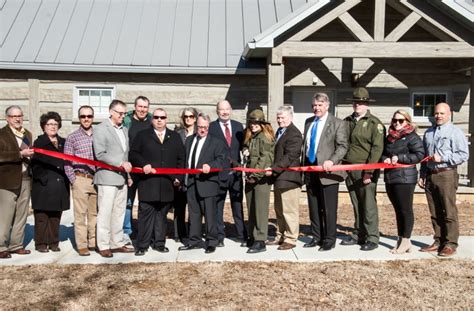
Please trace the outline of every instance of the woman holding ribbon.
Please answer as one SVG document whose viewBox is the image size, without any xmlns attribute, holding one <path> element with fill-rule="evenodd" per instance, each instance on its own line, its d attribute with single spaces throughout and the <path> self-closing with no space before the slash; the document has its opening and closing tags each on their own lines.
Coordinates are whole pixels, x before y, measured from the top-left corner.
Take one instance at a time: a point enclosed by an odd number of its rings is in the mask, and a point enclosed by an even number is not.
<svg viewBox="0 0 474 311">
<path fill-rule="evenodd" d="M 404 168 L 385 169 L 384 174 L 384 178 L 387 194 L 395 210 L 397 224 L 398 238 L 397 245 L 390 252 L 396 254 L 400 254 L 410 252 L 411 248 L 411 243 L 410 238 L 414 223 L 413 206 L 413 199 L 414 191 L 418 178 L 418 172 L 415 165 Z M 386 139 L 382 159 L 384 163 L 393 164 L 417 164 L 423 159 L 424 153 L 424 149 L 422 141 L 416 132 L 416 126 L 407 112 L 403 110 L 397 110 L 393 115 Z"/>
<path fill-rule="evenodd" d="M 31 199 L 34 212 L 35 228 L 35 247 L 38 252 L 47 252 L 50 250 L 54 252 L 59 252 L 59 230 L 62 211 L 70 209 L 70 192 L 69 181 L 64 170 L 64 160 L 54 157 L 47 156 L 39 153 L 35 153 L 32 159 L 31 164 L 33 174 L 32 193 Z M 61 116 L 56 112 L 47 112 L 40 117 L 40 125 L 45 134 L 39 136 L 34 142 L 34 148 L 38 148 L 63 153 L 65 141 L 66 140 L 58 135 L 58 131 L 61 127 Z"/>
<path fill-rule="evenodd" d="M 249 231 L 249 240 L 247 244 L 249 248 L 248 253 L 256 253 L 266 251 L 265 241 L 267 241 L 268 229 L 269 200 L 271 187 L 270 182 L 270 177 L 266 177 L 265 172 L 255 172 L 253 173 L 247 173 L 245 179 L 246 183 L 245 188 L 246 198 L 248 210 Z M 255 109 L 249 114 L 249 118 L 245 134 L 243 155 L 248 158 L 247 164 L 247 168 L 262 169 L 270 167 L 273 161 L 274 151 L 274 133 L 270 124 L 265 121 L 265 117 L 263 111 L 259 109 Z"/>
</svg>

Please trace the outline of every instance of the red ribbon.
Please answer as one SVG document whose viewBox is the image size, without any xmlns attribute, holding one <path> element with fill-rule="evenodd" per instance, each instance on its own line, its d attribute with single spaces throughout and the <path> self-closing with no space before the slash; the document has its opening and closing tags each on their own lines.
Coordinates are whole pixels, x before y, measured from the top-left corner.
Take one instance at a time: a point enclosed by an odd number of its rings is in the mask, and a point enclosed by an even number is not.
<svg viewBox="0 0 474 311">
<path fill-rule="evenodd" d="M 33 148 L 34 152 L 65 160 L 89 165 L 111 170 L 124 172 L 123 167 L 109 165 L 102 162 L 79 157 L 71 155 L 39 148 Z M 364 170 L 386 169 L 405 168 L 417 165 L 415 164 L 402 164 L 372 163 L 367 164 L 353 164 L 335 165 L 328 171 L 341 171 Z M 152 174 L 198 174 L 202 173 L 202 169 L 163 168 L 154 168 L 156 172 Z M 321 166 L 303 166 L 301 167 L 294 167 L 273 169 L 277 171 L 316 172 L 326 172 Z M 219 172 L 227 170 L 250 173 L 257 173 L 266 172 L 266 169 L 261 169 L 238 167 L 226 169 L 218 168 L 211 168 L 209 172 Z M 138 167 L 133 167 L 131 173 L 143 173 L 143 169 Z M 428 156 L 420 162 L 423 162 L 429 160 Z"/>
</svg>

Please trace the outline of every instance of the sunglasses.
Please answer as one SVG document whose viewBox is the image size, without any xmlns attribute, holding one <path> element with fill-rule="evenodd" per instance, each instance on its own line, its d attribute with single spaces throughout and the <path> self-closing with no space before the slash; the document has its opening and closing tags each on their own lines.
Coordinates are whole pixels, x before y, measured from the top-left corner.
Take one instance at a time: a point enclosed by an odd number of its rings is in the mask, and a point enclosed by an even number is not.
<svg viewBox="0 0 474 311">
<path fill-rule="evenodd" d="M 392 123 L 396 123 L 399 122 L 397 123 L 402 124 L 404 123 L 406 119 L 397 119 L 393 118 L 391 121 Z"/>
<path fill-rule="evenodd" d="M 167 116 L 153 116 L 153 119 L 158 120 L 158 119 L 162 120 L 166 120 L 167 118 Z"/>
<path fill-rule="evenodd" d="M 84 119 L 88 118 L 89 119 L 93 119 L 94 117 L 94 115 L 80 115 L 79 117 L 80 119 Z"/>
<path fill-rule="evenodd" d="M 183 119 L 189 119 L 187 118 L 193 119 L 196 117 L 193 115 L 185 115 L 184 114 Z"/>
</svg>

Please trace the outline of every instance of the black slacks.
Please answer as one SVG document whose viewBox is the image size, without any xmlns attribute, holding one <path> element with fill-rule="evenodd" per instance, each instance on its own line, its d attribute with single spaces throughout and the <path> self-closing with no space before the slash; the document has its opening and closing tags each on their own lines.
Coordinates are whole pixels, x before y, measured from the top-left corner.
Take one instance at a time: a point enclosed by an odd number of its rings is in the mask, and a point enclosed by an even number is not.
<svg viewBox="0 0 474 311">
<path fill-rule="evenodd" d="M 60 220 L 62 215 L 62 211 L 54 211 L 34 210 L 35 234 L 35 248 L 55 247 L 59 246 L 59 238 Z"/>
<path fill-rule="evenodd" d="M 140 201 L 138 212 L 138 224 L 137 245 L 139 249 L 148 249 L 153 239 L 153 243 L 152 247 L 154 248 L 165 245 L 167 226 L 167 214 L 171 206 L 171 202 L 150 202 Z"/>
<path fill-rule="evenodd" d="M 202 245 L 202 218 L 204 215 L 205 221 L 205 226 L 206 242 L 207 246 L 211 246 L 216 247 L 218 243 L 218 236 L 216 218 L 217 218 L 216 201 L 216 197 L 213 196 L 209 197 L 200 197 L 194 184 L 187 189 L 189 221 L 189 241 L 190 245 Z"/>
<path fill-rule="evenodd" d="M 174 239 L 178 239 L 182 242 L 188 238 L 188 227 L 186 223 L 186 213 L 187 197 L 186 192 L 176 189 L 175 188 L 174 195 L 174 200 L 173 204 L 174 212 Z"/>
<path fill-rule="evenodd" d="M 328 185 L 322 185 L 316 174 L 311 174 L 309 185 L 307 185 L 307 193 L 310 216 L 311 228 L 311 233 L 315 240 L 330 243 L 335 243 L 337 230 L 337 217 L 338 197 L 339 183 Z"/>
<path fill-rule="evenodd" d="M 394 208 L 396 216 L 398 236 L 405 238 L 410 238 L 414 224 L 413 203 L 415 184 L 386 184 L 386 188 L 387 194 Z"/>
</svg>

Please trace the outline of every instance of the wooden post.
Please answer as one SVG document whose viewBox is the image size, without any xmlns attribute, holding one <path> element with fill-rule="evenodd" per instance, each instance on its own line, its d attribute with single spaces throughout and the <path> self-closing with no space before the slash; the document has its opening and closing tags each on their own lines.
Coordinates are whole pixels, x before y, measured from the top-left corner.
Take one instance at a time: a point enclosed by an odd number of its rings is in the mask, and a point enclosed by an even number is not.
<svg viewBox="0 0 474 311">
<path fill-rule="evenodd" d="M 266 115 L 267 120 L 271 123 L 274 128 L 277 128 L 276 117 L 276 112 L 279 107 L 284 104 L 284 65 L 281 63 L 273 63 L 269 62 L 268 67 L 268 105 Z"/>
<path fill-rule="evenodd" d="M 471 82 L 470 93 L 469 116 L 469 122 L 468 131 L 470 135 L 469 140 L 470 144 L 469 149 L 468 172 L 469 186 L 474 188 L 474 76 L 471 68 Z"/>
<path fill-rule="evenodd" d="M 29 93 L 29 111 L 28 115 L 29 125 L 28 129 L 32 132 L 34 140 L 42 131 L 41 131 L 39 119 L 40 119 L 39 96 L 39 79 L 28 79 Z"/>
</svg>

